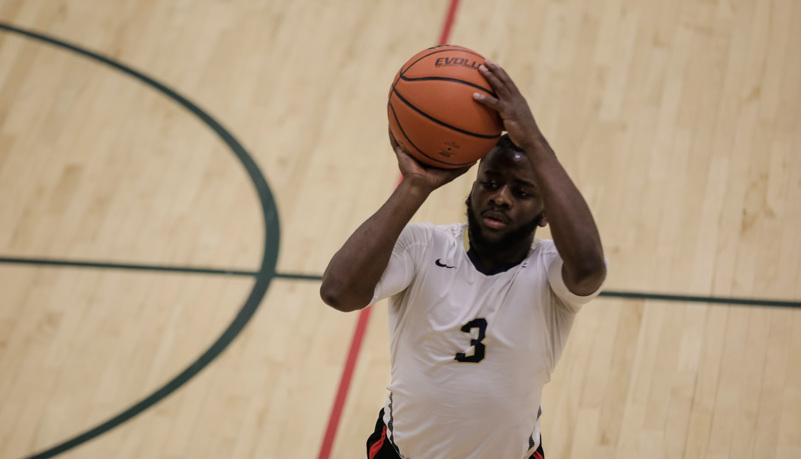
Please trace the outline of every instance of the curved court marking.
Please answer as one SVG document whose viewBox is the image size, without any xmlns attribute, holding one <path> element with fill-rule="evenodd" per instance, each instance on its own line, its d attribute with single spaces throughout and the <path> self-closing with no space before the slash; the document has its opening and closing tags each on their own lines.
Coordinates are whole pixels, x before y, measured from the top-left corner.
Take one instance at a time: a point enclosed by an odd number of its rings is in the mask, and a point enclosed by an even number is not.
<svg viewBox="0 0 801 459">
<path fill-rule="evenodd" d="M 13 257 L 0 257 L 0 263 L 159 271 L 242 276 L 257 276 L 257 281 L 247 301 L 235 319 L 218 340 L 196 361 L 163 387 L 127 410 L 102 424 L 70 440 L 30 457 L 41 458 L 51 457 L 68 450 L 110 430 L 140 413 L 167 396 L 194 376 L 225 349 L 247 323 L 259 304 L 273 278 L 296 280 L 319 281 L 322 277 L 318 275 L 279 273 L 275 272 L 279 240 L 279 226 L 274 200 L 267 184 L 253 160 L 234 138 L 218 123 L 194 104 L 165 86 L 138 72 L 105 57 L 51 37 L 24 30 L 0 21 L 0 29 L 15 33 L 75 52 L 113 67 L 147 84 L 171 98 L 200 118 L 223 139 L 242 162 L 257 189 L 264 214 L 266 231 L 265 252 L 261 267 L 258 271 L 250 271 L 227 269 L 77 261 Z M 618 291 L 604 291 L 599 296 L 632 300 L 647 300 L 722 304 L 750 306 L 801 308 L 801 301 L 699 296 Z M 347 394 L 352 367 L 358 357 L 361 340 L 369 314 L 369 309 L 362 311 L 354 335 L 354 343 L 343 373 L 344 385 L 332 411 L 332 418 L 336 418 L 326 435 L 320 457 L 327 457 L 333 443 L 341 407 Z M 439 43 L 446 43 L 459 1 L 451 0 L 445 24 Z"/>
<path fill-rule="evenodd" d="M 173 90 L 145 75 L 129 67 L 103 56 L 58 39 L 0 22 L 0 29 L 71 51 L 111 67 L 142 82 L 178 103 L 199 118 L 221 138 L 241 162 L 251 179 L 259 197 L 264 220 L 265 230 L 264 251 L 260 268 L 255 273 L 255 283 L 246 301 L 234 319 L 217 340 L 196 360 L 171 380 L 151 394 L 112 418 L 68 440 L 29 457 L 33 459 L 53 457 L 92 439 L 114 428 L 136 416 L 168 396 L 196 375 L 221 353 L 241 331 L 253 315 L 264 297 L 271 281 L 274 278 L 280 240 L 278 216 L 273 195 L 264 177 L 253 159 L 233 136 L 219 123 L 193 103 Z"/>
</svg>

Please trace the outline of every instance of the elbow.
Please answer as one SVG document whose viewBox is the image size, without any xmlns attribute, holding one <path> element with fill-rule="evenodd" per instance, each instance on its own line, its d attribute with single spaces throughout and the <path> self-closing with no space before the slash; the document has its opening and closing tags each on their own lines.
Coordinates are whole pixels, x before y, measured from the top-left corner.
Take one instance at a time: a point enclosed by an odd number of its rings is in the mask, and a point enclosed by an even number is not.
<svg viewBox="0 0 801 459">
<path fill-rule="evenodd" d="M 599 286 L 602 284 L 606 277 L 606 270 L 607 272 L 606 261 L 602 253 L 600 253 L 596 256 L 585 259 L 583 263 L 576 268 L 576 277 L 587 283 Z"/>
<path fill-rule="evenodd" d="M 579 295 L 588 295 L 598 290 L 606 279 L 607 271 L 605 259 L 601 256 L 596 260 L 592 259 L 588 259 L 579 265 L 567 270 L 567 276 L 569 276 L 572 286 L 571 291 Z"/>
<path fill-rule="evenodd" d="M 337 287 L 336 283 L 324 280 L 320 288 L 320 296 L 323 302 L 334 309 L 343 312 L 350 312 L 362 309 L 368 304 L 356 301 L 349 297 L 344 288 Z"/>
<path fill-rule="evenodd" d="M 597 290 L 606 279 L 606 261 L 601 254 L 597 259 L 591 259 L 582 264 L 576 271 L 576 278 L 579 283 L 588 287 L 591 292 Z"/>
<path fill-rule="evenodd" d="M 601 253 L 599 256 L 591 260 L 588 260 L 580 270 L 581 275 L 588 278 L 593 279 L 601 283 L 605 280 L 607 268 L 605 259 Z"/>
<path fill-rule="evenodd" d="M 586 255 L 582 257 L 576 268 L 577 276 L 586 279 L 590 282 L 595 282 L 599 285 L 605 280 L 607 268 L 604 253 L 599 242 L 592 250 L 588 251 Z"/>
</svg>

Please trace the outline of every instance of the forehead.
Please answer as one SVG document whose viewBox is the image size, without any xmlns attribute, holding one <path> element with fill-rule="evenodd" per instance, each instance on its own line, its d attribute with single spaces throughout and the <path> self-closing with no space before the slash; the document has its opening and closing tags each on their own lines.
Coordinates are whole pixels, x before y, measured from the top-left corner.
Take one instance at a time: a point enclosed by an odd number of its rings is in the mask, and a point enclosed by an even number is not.
<svg viewBox="0 0 801 459">
<path fill-rule="evenodd" d="M 513 150 L 502 149 L 494 149 L 479 163 L 478 176 L 491 175 L 504 177 L 510 180 L 520 181 L 529 183 L 535 185 L 535 177 L 533 169 L 528 157 L 524 154 Z"/>
</svg>

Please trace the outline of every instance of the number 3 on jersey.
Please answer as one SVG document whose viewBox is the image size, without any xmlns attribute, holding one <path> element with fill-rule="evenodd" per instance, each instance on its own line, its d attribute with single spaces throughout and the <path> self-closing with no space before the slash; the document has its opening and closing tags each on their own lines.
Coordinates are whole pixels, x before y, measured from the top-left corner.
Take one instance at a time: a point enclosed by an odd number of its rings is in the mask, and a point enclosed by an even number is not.
<svg viewBox="0 0 801 459">
<path fill-rule="evenodd" d="M 467 333 L 473 336 L 473 330 L 478 329 L 477 337 L 471 340 L 470 343 L 473 352 L 457 353 L 454 358 L 457 361 L 464 363 L 477 363 L 484 359 L 485 355 L 485 346 L 482 341 L 484 340 L 487 326 L 487 322 L 485 318 L 476 318 L 463 325 L 461 329 L 462 332 Z"/>
</svg>

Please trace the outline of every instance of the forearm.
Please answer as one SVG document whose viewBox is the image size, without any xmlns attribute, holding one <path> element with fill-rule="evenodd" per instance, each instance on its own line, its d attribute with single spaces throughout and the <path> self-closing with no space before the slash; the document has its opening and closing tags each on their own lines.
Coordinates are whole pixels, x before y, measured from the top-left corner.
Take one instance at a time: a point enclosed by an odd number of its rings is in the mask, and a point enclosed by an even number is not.
<svg viewBox="0 0 801 459">
<path fill-rule="evenodd" d="M 539 136 L 532 139 L 525 148 L 534 168 L 538 186 L 543 196 L 545 214 L 548 220 L 554 242 L 564 263 L 564 268 L 582 293 L 590 293 L 598 287 L 605 276 L 605 261 L 600 236 L 595 222 L 588 205 L 545 139 Z"/>
<path fill-rule="evenodd" d="M 323 300 L 329 305 L 341 311 L 353 311 L 367 306 L 373 295 L 374 290 L 388 264 L 395 244 L 402 230 L 425 200 L 430 192 L 425 187 L 417 186 L 409 180 L 403 180 L 384 205 L 355 231 L 331 260 L 324 273 L 320 293 Z"/>
<path fill-rule="evenodd" d="M 497 98 L 479 93 L 474 93 L 474 99 L 498 112 L 512 141 L 526 152 L 534 169 L 538 188 L 543 198 L 545 215 L 551 227 L 551 232 L 558 251 L 564 262 L 562 274 L 569 289 L 576 294 L 589 294 L 599 287 L 606 274 L 605 262 L 599 234 L 588 206 L 557 158 L 542 134 L 525 99 L 507 73 L 498 65 L 487 60 L 478 69 L 495 91 Z"/>
</svg>

